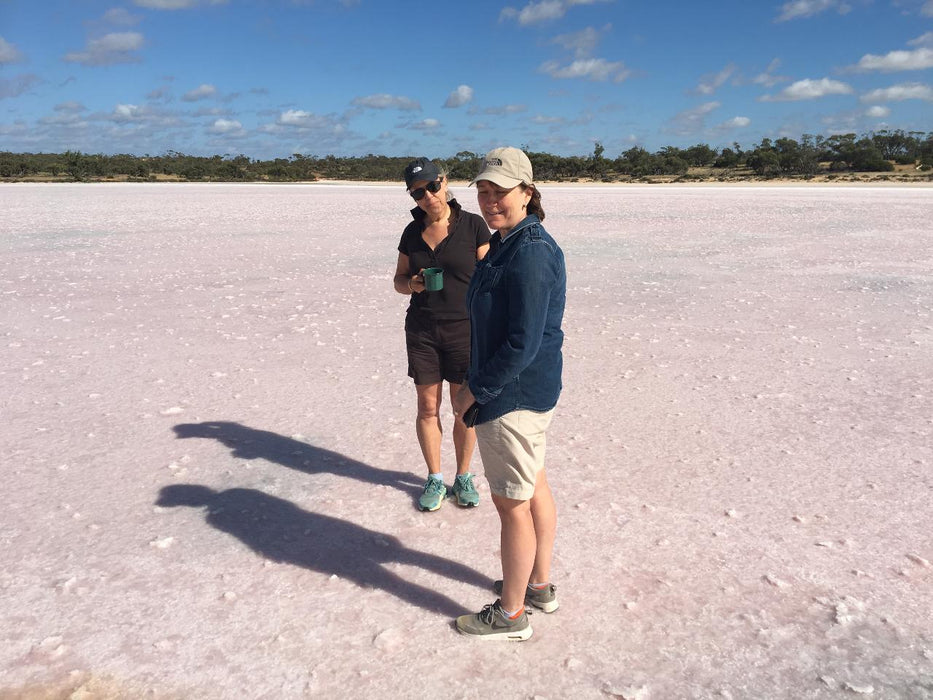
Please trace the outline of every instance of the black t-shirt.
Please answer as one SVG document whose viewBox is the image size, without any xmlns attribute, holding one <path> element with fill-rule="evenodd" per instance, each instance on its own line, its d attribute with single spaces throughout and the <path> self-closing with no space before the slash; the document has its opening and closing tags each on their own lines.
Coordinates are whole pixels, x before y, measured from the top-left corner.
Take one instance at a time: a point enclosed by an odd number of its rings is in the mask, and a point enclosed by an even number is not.
<svg viewBox="0 0 933 700">
<path fill-rule="evenodd" d="M 416 314 L 423 320 L 466 320 L 468 316 L 465 300 L 466 291 L 477 261 L 476 248 L 490 241 L 490 230 L 481 216 L 464 211 L 453 198 L 448 203 L 455 219 L 447 237 L 432 250 L 423 239 L 425 213 L 419 206 L 412 210 L 413 221 L 404 229 L 398 248 L 399 252 L 409 257 L 409 275 L 418 274 L 423 268 L 438 267 L 443 269 L 443 290 L 412 294 L 408 314 Z"/>
</svg>

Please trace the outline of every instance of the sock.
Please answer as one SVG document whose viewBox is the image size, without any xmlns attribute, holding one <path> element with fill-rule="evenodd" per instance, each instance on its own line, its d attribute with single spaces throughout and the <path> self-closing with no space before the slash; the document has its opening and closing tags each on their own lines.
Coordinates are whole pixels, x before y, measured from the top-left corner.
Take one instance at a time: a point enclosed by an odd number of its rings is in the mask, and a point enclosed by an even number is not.
<svg viewBox="0 0 933 700">
<path fill-rule="evenodd" d="M 440 481 L 443 481 L 443 477 L 441 473 L 430 473 L 428 478 L 436 479 Z"/>
<path fill-rule="evenodd" d="M 500 602 L 500 608 L 503 614 L 507 619 L 514 620 L 518 618 L 523 611 L 525 607 L 521 607 L 516 611 L 509 611 L 502 608 Z"/>
<path fill-rule="evenodd" d="M 528 588 L 539 591 L 545 589 L 550 584 L 546 582 L 547 583 L 529 583 Z"/>
</svg>

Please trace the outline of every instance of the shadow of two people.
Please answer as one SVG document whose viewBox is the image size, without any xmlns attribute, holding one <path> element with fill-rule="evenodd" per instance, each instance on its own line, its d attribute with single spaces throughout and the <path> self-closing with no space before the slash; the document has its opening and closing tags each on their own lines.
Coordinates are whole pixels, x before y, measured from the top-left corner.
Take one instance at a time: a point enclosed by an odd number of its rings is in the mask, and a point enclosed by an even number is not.
<svg viewBox="0 0 933 700">
<path fill-rule="evenodd" d="M 349 458 L 344 455 L 268 431 L 251 428 L 232 421 L 209 421 L 200 423 L 177 424 L 173 429 L 178 439 L 201 438 L 214 439 L 231 449 L 233 456 L 244 460 L 263 459 L 309 474 L 330 473 L 376 485 L 390 486 L 406 492 L 415 498 L 420 495 L 423 482 L 411 473 L 381 469 Z"/>
<path fill-rule="evenodd" d="M 290 502 L 254 489 L 235 488 L 219 491 L 198 484 L 177 484 L 163 487 L 155 504 L 164 507 L 202 507 L 207 509 L 206 521 L 213 527 L 236 537 L 257 553 L 271 560 L 290 564 L 353 581 L 361 586 L 379 588 L 415 606 L 450 618 L 467 612 L 463 606 L 436 591 L 408 581 L 386 569 L 385 565 L 394 563 L 416 567 L 491 591 L 492 580 L 474 569 L 442 557 L 406 547 L 395 537 L 336 518 L 304 510 Z M 179 437 L 212 437 L 234 449 L 234 455 L 246 459 L 262 458 L 310 473 L 327 471 L 379 484 L 391 485 L 406 491 L 411 474 L 381 470 L 289 438 L 228 422 L 177 425 L 174 430 Z"/>
</svg>

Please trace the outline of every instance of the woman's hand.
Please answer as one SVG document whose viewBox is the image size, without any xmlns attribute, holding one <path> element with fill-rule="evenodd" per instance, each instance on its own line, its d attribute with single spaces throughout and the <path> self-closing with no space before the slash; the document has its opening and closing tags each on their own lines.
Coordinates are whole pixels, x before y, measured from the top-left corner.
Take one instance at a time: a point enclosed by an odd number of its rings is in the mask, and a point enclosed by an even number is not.
<svg viewBox="0 0 933 700">
<path fill-rule="evenodd" d="M 468 384 L 464 382 L 459 390 L 452 400 L 452 409 L 458 420 L 462 420 L 463 413 L 475 403 L 475 398 L 470 389 Z"/>
<path fill-rule="evenodd" d="M 425 291 L 426 287 L 425 287 L 423 274 L 419 274 L 412 276 L 408 281 L 408 287 L 411 292 L 417 294 Z"/>
</svg>

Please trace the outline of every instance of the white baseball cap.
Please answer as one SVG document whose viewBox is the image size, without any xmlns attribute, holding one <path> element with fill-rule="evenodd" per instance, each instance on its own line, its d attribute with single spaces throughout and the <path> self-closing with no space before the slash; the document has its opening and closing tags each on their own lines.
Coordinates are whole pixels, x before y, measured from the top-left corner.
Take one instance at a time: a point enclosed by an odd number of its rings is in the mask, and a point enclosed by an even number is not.
<svg viewBox="0 0 933 700">
<path fill-rule="evenodd" d="M 501 147 L 489 151 L 485 156 L 482 171 L 469 183 L 472 185 L 479 181 L 490 181 L 497 185 L 511 189 L 519 184 L 532 185 L 533 181 L 532 165 L 527 155 L 520 149 L 513 147 Z"/>
</svg>

